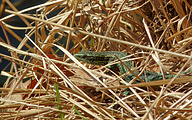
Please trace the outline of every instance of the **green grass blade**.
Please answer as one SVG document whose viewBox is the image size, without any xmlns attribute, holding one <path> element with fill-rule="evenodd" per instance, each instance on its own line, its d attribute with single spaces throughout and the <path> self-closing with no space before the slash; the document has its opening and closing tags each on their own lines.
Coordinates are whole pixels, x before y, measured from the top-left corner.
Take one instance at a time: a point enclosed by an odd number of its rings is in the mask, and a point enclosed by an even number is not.
<svg viewBox="0 0 192 120">
<path fill-rule="evenodd" d="M 86 120 L 87 119 L 83 118 L 81 113 L 74 107 L 73 108 L 77 114 L 81 116 L 82 120 Z"/>
<path fill-rule="evenodd" d="M 59 91 L 57 83 L 56 85 L 55 83 L 56 95 L 58 103 L 61 104 Z M 60 119 L 63 120 L 64 120 L 64 115 L 61 111 L 60 113 Z M 61 110 L 62 110 L 62 107 L 59 105 L 58 104 L 58 109 Z"/>
</svg>

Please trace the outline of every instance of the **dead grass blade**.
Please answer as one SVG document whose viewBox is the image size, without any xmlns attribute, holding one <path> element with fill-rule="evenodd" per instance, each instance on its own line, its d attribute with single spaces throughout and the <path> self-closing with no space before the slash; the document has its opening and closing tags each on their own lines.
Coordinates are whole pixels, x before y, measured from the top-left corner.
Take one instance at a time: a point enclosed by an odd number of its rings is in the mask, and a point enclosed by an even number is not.
<svg viewBox="0 0 192 120">
<path fill-rule="evenodd" d="M 151 119 L 149 120 L 158 119 L 191 119 L 192 114 L 190 109 L 192 104 L 191 94 L 192 94 L 191 86 L 192 82 L 191 73 L 191 62 L 192 44 L 191 26 L 192 22 L 191 15 L 191 10 L 192 2 L 185 0 L 144 0 L 133 1 L 127 0 L 120 1 L 106 0 L 101 1 L 95 0 L 90 1 L 82 0 L 62 0 L 50 1 L 18 11 L 14 5 L 8 0 L 2 1 L 0 11 L 0 16 L 2 16 L 4 11 L 10 15 L 0 18 L 1 25 L 4 35 L 0 37 L 0 46 L 12 54 L 0 53 L 0 62 L 5 59 L 11 62 L 1 72 L 1 76 L 6 76 L 6 82 L 0 88 L 0 103 L 1 119 L 67 119 Z M 116 60 L 104 66 L 98 65 L 91 65 L 77 60 L 73 55 L 83 50 L 86 51 L 120 51 L 127 54 L 126 58 Z M 106 67 L 114 66 L 119 63 L 125 66 L 124 61 L 132 62 L 132 68 L 127 68 L 128 72 L 121 75 L 118 68 L 110 69 Z M 8 23 L 14 16 L 18 16 L 26 26 L 14 25 Z M 23 38 L 14 30 L 23 30 L 27 29 Z M 128 75 L 130 81 L 125 81 L 122 76 Z M 11 10 L 5 10 L 5 2 Z M 19 41 L 19 44 L 11 43 L 13 41 Z M 8 37 L 10 33 L 12 37 Z"/>
</svg>

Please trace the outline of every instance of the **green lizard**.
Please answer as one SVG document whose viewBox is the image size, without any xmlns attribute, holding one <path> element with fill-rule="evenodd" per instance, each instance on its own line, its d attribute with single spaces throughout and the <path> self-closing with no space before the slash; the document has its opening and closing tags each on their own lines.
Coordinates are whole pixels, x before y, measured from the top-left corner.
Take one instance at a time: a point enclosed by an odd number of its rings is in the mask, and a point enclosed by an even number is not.
<svg viewBox="0 0 192 120">
<path fill-rule="evenodd" d="M 117 51 L 106 51 L 102 52 L 86 51 L 82 51 L 74 55 L 75 58 L 79 60 L 90 64 L 97 65 L 105 65 L 117 59 L 116 58 L 114 55 L 114 54 L 119 58 L 121 58 L 127 56 L 125 53 Z M 147 71 L 146 70 L 144 75 L 143 73 L 140 77 L 141 79 L 149 81 L 159 80 L 163 79 L 162 75 L 154 72 Z M 116 66 L 118 67 L 121 74 L 123 74 L 129 72 L 125 66 L 120 63 L 119 62 Z M 136 77 L 135 76 L 131 74 L 124 76 L 126 82 L 132 81 L 131 80 Z M 124 62 L 127 67 L 131 68 L 132 64 L 132 62 L 131 61 L 127 61 L 125 62 Z M 165 78 L 168 79 L 173 77 L 175 75 L 165 75 Z M 135 71 L 135 74 L 139 75 L 139 71 Z"/>
</svg>

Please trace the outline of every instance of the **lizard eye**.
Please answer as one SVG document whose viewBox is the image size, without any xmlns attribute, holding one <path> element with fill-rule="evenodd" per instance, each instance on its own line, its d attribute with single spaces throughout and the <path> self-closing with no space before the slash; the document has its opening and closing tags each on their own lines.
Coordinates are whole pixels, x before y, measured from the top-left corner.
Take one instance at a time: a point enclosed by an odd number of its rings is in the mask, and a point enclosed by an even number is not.
<svg viewBox="0 0 192 120">
<path fill-rule="evenodd" d="M 82 56 L 80 57 L 82 58 L 86 58 L 88 56 L 84 55 Z"/>
</svg>

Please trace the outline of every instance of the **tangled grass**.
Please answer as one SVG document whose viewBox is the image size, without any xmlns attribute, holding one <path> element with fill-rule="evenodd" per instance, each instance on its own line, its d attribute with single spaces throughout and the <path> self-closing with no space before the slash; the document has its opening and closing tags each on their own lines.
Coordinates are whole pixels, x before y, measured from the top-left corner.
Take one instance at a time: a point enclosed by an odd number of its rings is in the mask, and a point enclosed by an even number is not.
<svg viewBox="0 0 192 120">
<path fill-rule="evenodd" d="M 0 54 L 1 57 L 10 61 L 10 71 L 2 71 L 1 75 L 7 76 L 7 80 L 0 89 L 1 93 L 0 104 L 1 113 L 0 118 L 3 119 L 98 119 L 187 119 L 192 119 L 192 100 L 191 96 L 192 92 L 191 85 L 192 78 L 190 75 L 191 63 L 191 45 L 192 41 L 191 32 L 192 28 L 191 9 L 192 2 L 189 0 L 137 0 L 106 0 L 102 1 L 96 0 L 91 1 L 87 0 L 51 0 L 45 3 L 19 11 L 7 0 L 5 0 L 12 10 L 5 9 L 9 15 L 0 19 L 0 23 L 6 37 L 6 39 L 0 38 L 0 46 L 6 48 L 10 53 L 10 55 Z M 130 71 L 139 70 L 141 75 L 147 70 L 153 72 L 160 72 L 164 79 L 157 81 L 136 83 L 132 84 L 133 80 L 129 83 L 125 82 L 117 72 L 108 75 L 106 66 L 98 66 L 88 65 L 75 59 L 72 55 L 82 50 L 95 51 L 121 51 L 126 53 L 134 65 Z M 14 16 L 19 16 L 27 27 L 15 26 L 10 25 L 5 22 Z M 7 31 L 21 43 L 17 46 L 12 46 L 7 36 Z M 17 29 L 26 30 L 25 38 L 20 38 L 12 29 Z M 175 74 L 175 77 L 168 79 L 164 78 L 165 74 Z M 131 91 L 127 94 L 124 94 L 128 87 Z M 27 14 L 34 10 L 36 14 Z M 22 50 L 25 46 L 28 50 Z M 1 7 L 1 14 L 4 9 Z M 184 77 L 177 78 L 179 75 Z M 2 2 L 2 6 L 6 3 Z"/>
</svg>

